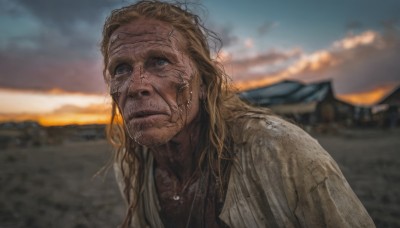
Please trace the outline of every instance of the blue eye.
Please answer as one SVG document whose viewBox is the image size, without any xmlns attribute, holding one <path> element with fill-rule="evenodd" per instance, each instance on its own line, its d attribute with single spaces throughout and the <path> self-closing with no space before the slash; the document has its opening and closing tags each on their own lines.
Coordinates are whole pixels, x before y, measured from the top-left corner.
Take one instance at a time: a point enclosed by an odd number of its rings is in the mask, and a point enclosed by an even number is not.
<svg viewBox="0 0 400 228">
<path fill-rule="evenodd" d="M 124 64 L 120 64 L 115 68 L 114 72 L 114 76 L 125 75 L 123 74 L 128 74 L 132 73 L 132 68 L 129 64 L 123 63 Z"/>
<path fill-rule="evenodd" d="M 151 59 L 151 62 L 153 66 L 158 67 L 162 67 L 169 64 L 170 62 L 166 59 L 161 57 L 158 57 Z"/>
<path fill-rule="evenodd" d="M 168 61 L 164 59 L 157 59 L 156 61 L 156 65 L 159 66 L 163 66 L 169 63 L 168 62 Z"/>
</svg>

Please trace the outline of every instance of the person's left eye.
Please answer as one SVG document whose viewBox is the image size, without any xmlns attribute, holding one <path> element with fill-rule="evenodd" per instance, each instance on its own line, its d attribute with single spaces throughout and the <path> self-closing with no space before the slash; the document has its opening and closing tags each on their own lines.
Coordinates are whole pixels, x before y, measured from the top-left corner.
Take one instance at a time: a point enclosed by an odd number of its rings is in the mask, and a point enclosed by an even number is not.
<svg viewBox="0 0 400 228">
<path fill-rule="evenodd" d="M 151 65 L 155 66 L 156 67 L 163 67 L 169 64 L 170 63 L 166 58 L 160 57 L 154 57 L 156 58 L 152 58 L 151 61 Z"/>
</svg>

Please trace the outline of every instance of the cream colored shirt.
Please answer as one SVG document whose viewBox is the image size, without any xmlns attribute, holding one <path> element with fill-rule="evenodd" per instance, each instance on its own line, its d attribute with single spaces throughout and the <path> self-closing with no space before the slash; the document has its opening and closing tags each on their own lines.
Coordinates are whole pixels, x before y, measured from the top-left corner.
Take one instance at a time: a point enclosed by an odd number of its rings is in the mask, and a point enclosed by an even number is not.
<svg viewBox="0 0 400 228">
<path fill-rule="evenodd" d="M 219 218 L 231 228 L 263 227 L 375 227 L 374 223 L 361 203 L 350 187 L 334 160 L 318 143 L 318 142 L 298 127 L 274 116 L 250 113 L 239 118 L 231 129 L 236 137 L 234 149 L 236 156 L 231 170 L 225 202 Z M 153 177 L 153 156 L 145 149 L 147 163 L 145 189 L 139 200 L 139 210 L 134 214 L 133 227 L 152 227 L 159 228 L 163 227 L 159 214 L 160 207 Z M 123 189 L 123 183 L 119 163 L 115 162 L 115 169 L 119 186 Z"/>
</svg>

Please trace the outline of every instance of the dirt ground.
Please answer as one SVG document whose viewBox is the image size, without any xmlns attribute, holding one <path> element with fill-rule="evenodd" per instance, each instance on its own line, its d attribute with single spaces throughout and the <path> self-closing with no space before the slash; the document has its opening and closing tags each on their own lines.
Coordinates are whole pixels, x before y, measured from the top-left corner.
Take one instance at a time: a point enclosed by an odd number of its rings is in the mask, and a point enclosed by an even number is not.
<svg viewBox="0 0 400 228">
<path fill-rule="evenodd" d="M 58 227 L 56 228 L 117 227 L 122 220 L 124 213 L 124 205 L 111 170 L 104 175 L 94 176 L 107 162 L 110 157 L 110 148 L 105 141 L 70 143 L 62 146 L 48 146 L 36 148 L 14 148 L 0 151 L 0 228 L 43 228 Z M 362 130 L 348 130 L 335 134 L 314 135 L 338 163 L 350 184 L 369 212 L 378 227 L 400 227 L 400 131 Z"/>
</svg>

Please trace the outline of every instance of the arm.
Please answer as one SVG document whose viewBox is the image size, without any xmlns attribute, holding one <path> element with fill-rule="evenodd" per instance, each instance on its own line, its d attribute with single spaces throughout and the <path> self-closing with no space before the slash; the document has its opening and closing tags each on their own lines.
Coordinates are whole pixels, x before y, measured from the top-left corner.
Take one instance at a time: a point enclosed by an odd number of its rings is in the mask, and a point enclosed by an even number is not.
<svg viewBox="0 0 400 228">
<path fill-rule="evenodd" d="M 320 146 L 318 142 L 301 129 L 276 117 L 263 117 L 246 121 L 243 125 L 239 124 L 235 148 L 236 156 L 231 173 L 225 203 L 220 218 L 231 227 L 370 227 L 374 227 L 373 222 L 363 206 L 350 187 L 335 162 L 325 150 Z"/>
<path fill-rule="evenodd" d="M 282 138 L 282 145 L 290 156 L 287 157 L 288 171 L 286 177 L 289 177 L 286 191 L 288 198 L 292 198 L 292 210 L 299 223 L 303 227 L 375 227 L 373 222 L 368 213 L 349 185 L 336 163 L 332 158 L 319 144 L 316 140 L 312 138 L 306 133 L 297 127 L 286 123 L 284 127 L 291 133 Z M 288 197 L 291 193 L 292 197 Z M 294 190 L 291 192 L 287 190 Z"/>
</svg>

